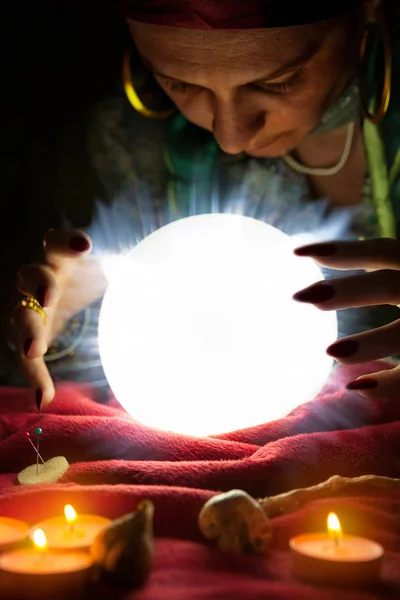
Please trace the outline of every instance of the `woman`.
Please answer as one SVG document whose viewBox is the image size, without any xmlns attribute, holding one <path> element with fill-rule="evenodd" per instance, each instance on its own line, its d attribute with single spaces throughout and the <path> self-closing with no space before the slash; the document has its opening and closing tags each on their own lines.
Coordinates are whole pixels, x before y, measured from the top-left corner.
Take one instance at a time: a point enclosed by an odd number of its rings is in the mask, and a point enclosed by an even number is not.
<svg viewBox="0 0 400 600">
<path fill-rule="evenodd" d="M 395 74 L 399 67 L 400 53 L 395 33 L 400 13 L 394 2 L 365 0 L 327 0 L 316 8 L 312 0 L 249 0 L 245 3 L 227 0 L 119 0 L 120 9 L 126 20 L 135 46 L 124 57 L 124 98 L 118 96 L 100 107 L 90 127 L 89 142 L 93 161 L 106 194 L 113 202 L 111 209 L 100 205 L 88 232 L 94 240 L 97 250 L 124 250 L 156 227 L 169 220 L 196 213 L 236 210 L 267 221 L 290 234 L 309 234 L 311 240 L 344 239 L 343 243 L 325 243 L 299 248 L 297 255 L 314 257 L 324 268 L 343 270 L 367 269 L 373 272 L 320 283 L 295 295 L 298 301 L 312 303 L 325 311 L 360 307 L 359 311 L 340 312 L 340 337 L 348 336 L 329 347 L 328 354 L 347 365 L 400 353 L 400 323 L 396 306 L 400 301 L 400 245 L 395 240 L 399 233 L 400 205 L 399 115 L 396 109 L 400 96 Z M 105 286 L 95 259 L 85 260 L 91 248 L 90 236 L 81 232 L 53 231 L 46 236 L 44 265 L 23 267 L 19 272 L 18 289 L 32 298 L 30 307 L 24 294 L 13 312 L 13 341 L 22 370 L 35 391 L 37 406 L 50 402 L 54 394 L 53 384 L 42 357 L 54 335 L 62 332 L 67 319 L 100 297 Z M 366 396 L 384 397 L 398 393 L 400 367 L 348 383 Z M 80 315 L 73 326 L 82 331 L 85 318 Z M 69 354 L 74 342 L 60 353 Z M 48 313 L 46 324 L 42 308 Z"/>
</svg>

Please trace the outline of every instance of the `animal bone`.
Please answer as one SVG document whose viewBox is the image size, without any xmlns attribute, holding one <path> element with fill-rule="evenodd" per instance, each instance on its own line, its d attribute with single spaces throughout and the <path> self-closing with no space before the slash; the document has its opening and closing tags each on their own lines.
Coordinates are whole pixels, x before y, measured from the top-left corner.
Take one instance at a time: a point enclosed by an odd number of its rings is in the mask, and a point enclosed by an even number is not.
<svg viewBox="0 0 400 600">
<path fill-rule="evenodd" d="M 199 527 L 205 537 L 216 542 L 220 549 L 236 553 L 259 554 L 263 555 L 267 553 L 272 537 L 270 522 L 259 503 L 245 492 L 240 490 L 232 490 L 228 492 L 217 495 L 206 502 L 199 515 Z"/>
<path fill-rule="evenodd" d="M 113 521 L 110 526 L 99 533 L 92 544 L 91 553 L 95 567 L 95 579 L 100 580 L 104 578 L 118 584 L 132 588 L 137 588 L 143 585 L 150 573 L 153 562 L 154 550 L 153 523 L 154 505 L 149 501 L 145 500 L 140 503 L 136 511 Z"/>
<path fill-rule="evenodd" d="M 316 485 L 305 488 L 300 488 L 274 496 L 258 499 L 258 502 L 268 517 L 271 517 L 296 511 L 303 504 L 309 501 L 327 497 L 336 492 L 347 487 L 359 486 L 371 486 L 383 489 L 400 489 L 400 479 L 374 475 L 365 475 L 357 477 L 343 477 L 338 475 L 334 475 L 327 480 Z"/>
<path fill-rule="evenodd" d="M 383 489 L 400 489 L 400 479 L 371 475 L 366 475 L 353 478 L 334 475 L 322 483 L 306 488 L 297 489 L 277 495 L 256 500 L 243 491 L 239 490 L 234 490 L 214 496 L 206 502 L 199 514 L 199 526 L 202 533 L 207 539 L 215 541 L 220 549 L 236 553 L 267 554 L 272 538 L 271 528 L 269 519 L 275 516 L 292 512 L 296 510 L 303 504 L 309 501 L 326 497 L 346 487 L 361 486 L 371 486 Z"/>
</svg>

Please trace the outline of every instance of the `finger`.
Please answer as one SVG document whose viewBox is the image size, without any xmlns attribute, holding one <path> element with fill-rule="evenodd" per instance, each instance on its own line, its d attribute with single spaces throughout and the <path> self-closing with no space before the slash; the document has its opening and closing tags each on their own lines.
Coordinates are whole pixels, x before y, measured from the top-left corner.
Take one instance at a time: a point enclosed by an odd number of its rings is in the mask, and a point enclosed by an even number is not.
<svg viewBox="0 0 400 600">
<path fill-rule="evenodd" d="M 319 282 L 294 294 L 293 299 L 301 302 L 315 304 L 320 310 L 335 310 L 368 306 L 391 304 L 396 305 L 400 303 L 400 271 L 386 269 L 345 277 L 336 278 L 326 282 Z"/>
<path fill-rule="evenodd" d="M 398 399 L 400 402 L 400 366 L 391 369 L 371 374 L 371 375 L 361 377 L 354 381 L 350 382 L 346 386 L 348 390 L 357 391 L 360 395 L 371 398 Z"/>
<path fill-rule="evenodd" d="M 12 337 L 19 355 L 31 359 L 37 358 L 43 356 L 47 351 L 47 345 L 45 321 L 42 315 L 29 309 L 17 309 L 14 313 L 12 319 L 13 328 L 12 331 Z"/>
<path fill-rule="evenodd" d="M 355 364 L 385 358 L 400 353 L 400 319 L 387 325 L 362 333 L 341 339 L 330 346 L 327 350 L 327 354 L 344 364 Z"/>
<path fill-rule="evenodd" d="M 44 265 L 26 265 L 20 269 L 17 275 L 17 286 L 19 290 L 24 293 L 28 293 L 36 299 L 42 307 L 47 307 L 55 305 L 57 302 L 59 297 L 58 290 L 55 278 L 50 268 Z"/>
<path fill-rule="evenodd" d="M 57 270 L 65 266 L 65 259 L 74 259 L 82 257 L 90 253 L 92 249 L 92 243 L 90 237 L 82 231 L 78 230 L 62 230 L 52 229 L 45 234 L 44 245 L 46 262 L 52 267 Z"/>
<path fill-rule="evenodd" d="M 20 307 L 12 314 L 13 325 L 12 338 L 20 353 L 28 358 L 36 358 L 44 355 L 47 350 L 47 338 L 50 323 L 48 317 L 46 324 L 41 314 L 32 310 Z M 39 303 L 43 307 L 51 307 L 57 303 L 59 295 L 55 279 L 50 268 L 42 265 L 29 265 L 22 268 L 18 274 L 18 281 L 19 289 L 25 293 L 31 294 Z"/>
<path fill-rule="evenodd" d="M 400 269 L 400 244 L 398 241 L 388 238 L 370 240 L 353 242 L 334 242 L 315 244 L 301 247 L 294 250 L 294 253 L 298 256 L 310 257 L 316 260 L 320 265 L 340 270 L 375 269 L 387 268 L 392 269 Z"/>
<path fill-rule="evenodd" d="M 29 359 L 20 354 L 19 359 L 20 368 L 26 379 L 33 390 L 38 409 L 39 410 L 49 404 L 53 400 L 55 393 L 54 385 L 44 360 L 43 357 L 33 359 Z"/>
</svg>

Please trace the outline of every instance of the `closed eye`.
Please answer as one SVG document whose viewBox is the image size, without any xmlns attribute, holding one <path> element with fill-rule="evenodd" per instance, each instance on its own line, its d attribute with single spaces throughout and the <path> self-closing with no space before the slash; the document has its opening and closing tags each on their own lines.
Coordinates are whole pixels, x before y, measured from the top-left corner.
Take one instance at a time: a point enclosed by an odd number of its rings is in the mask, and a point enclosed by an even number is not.
<svg viewBox="0 0 400 600">
<path fill-rule="evenodd" d="M 199 86 L 181 81 L 171 79 L 158 75 L 157 74 L 157 78 L 166 90 L 170 91 L 172 93 L 184 93 L 190 90 L 199 89 Z"/>
<path fill-rule="evenodd" d="M 304 68 L 300 68 L 291 75 L 282 81 L 275 81 L 258 82 L 255 84 L 249 84 L 255 86 L 258 90 L 265 91 L 271 93 L 286 93 L 290 91 L 297 86 L 304 82 L 304 78 L 305 72 Z"/>
<path fill-rule="evenodd" d="M 287 93 L 298 85 L 302 83 L 304 79 L 304 69 L 302 67 L 298 69 L 288 77 L 282 81 L 270 81 L 250 83 L 243 86 L 269 93 L 273 93 L 282 94 Z M 185 93 L 189 91 L 202 89 L 200 86 L 177 80 L 168 78 L 157 74 L 157 78 L 166 90 L 172 93 Z"/>
</svg>

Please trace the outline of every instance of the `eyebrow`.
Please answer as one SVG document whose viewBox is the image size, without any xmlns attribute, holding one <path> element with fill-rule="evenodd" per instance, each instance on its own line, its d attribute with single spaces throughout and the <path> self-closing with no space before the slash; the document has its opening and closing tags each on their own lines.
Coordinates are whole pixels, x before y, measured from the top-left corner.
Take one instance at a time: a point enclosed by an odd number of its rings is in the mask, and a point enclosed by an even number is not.
<svg viewBox="0 0 400 600">
<path fill-rule="evenodd" d="M 313 58 L 322 45 L 323 39 L 321 39 L 309 46 L 305 52 L 300 56 L 296 58 L 277 70 L 264 76 L 248 82 L 247 85 L 257 83 L 272 81 L 303 67 Z M 162 72 L 155 68 L 147 58 L 140 54 L 141 59 L 146 67 L 150 69 L 153 74 L 177 83 L 185 83 L 185 81 Z"/>
</svg>

